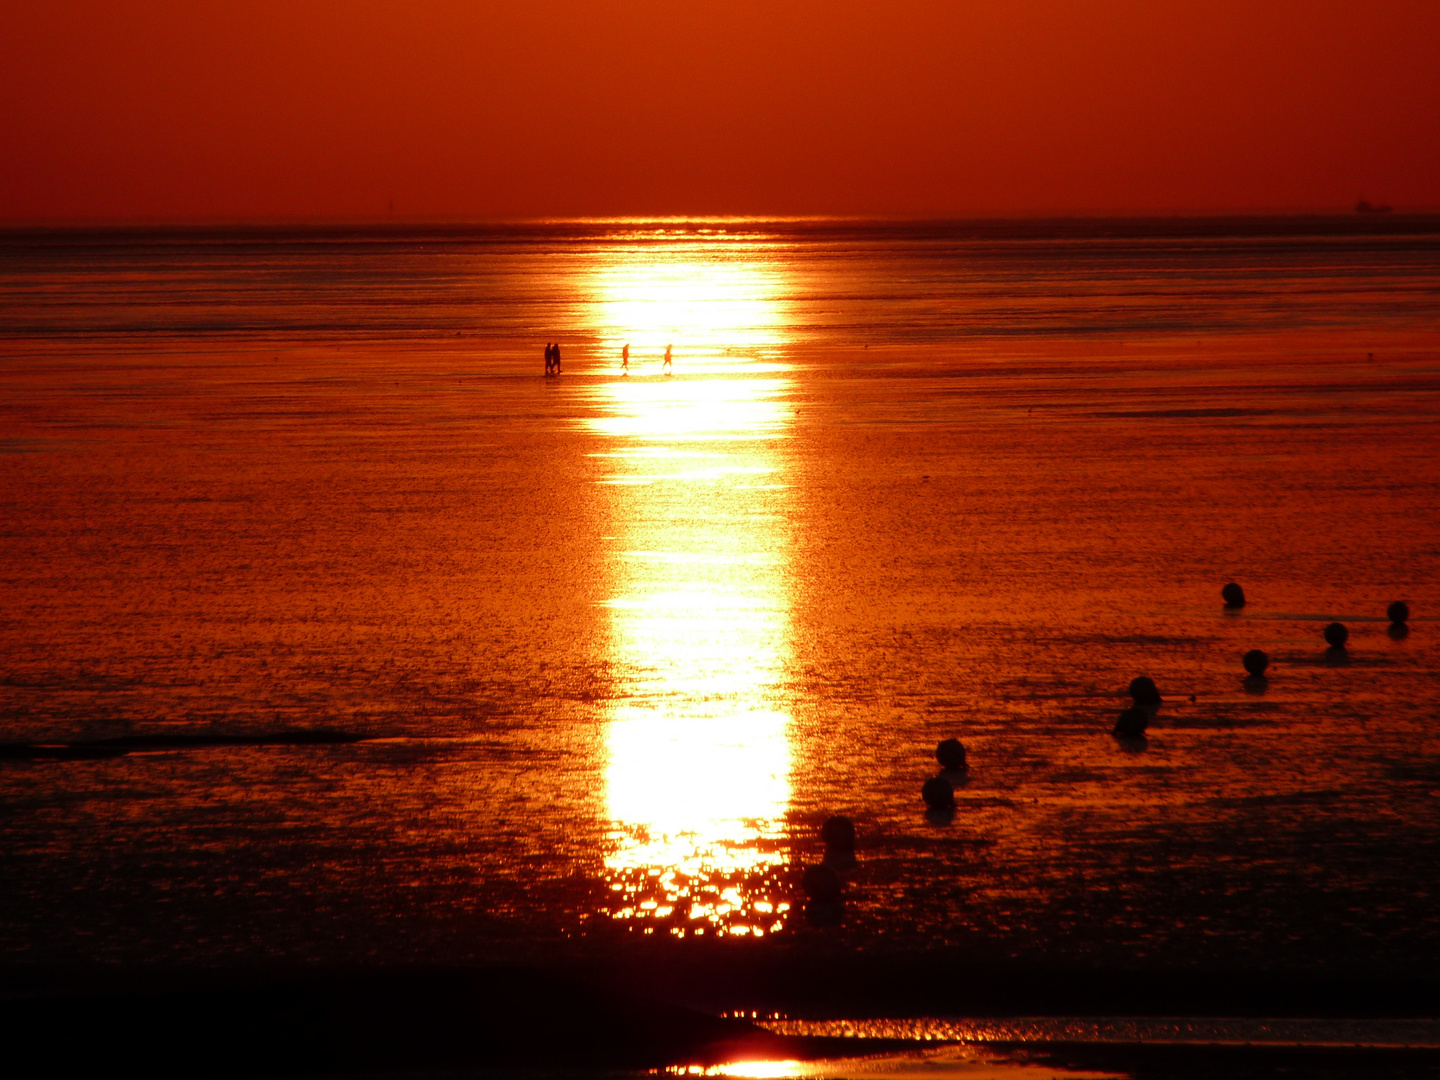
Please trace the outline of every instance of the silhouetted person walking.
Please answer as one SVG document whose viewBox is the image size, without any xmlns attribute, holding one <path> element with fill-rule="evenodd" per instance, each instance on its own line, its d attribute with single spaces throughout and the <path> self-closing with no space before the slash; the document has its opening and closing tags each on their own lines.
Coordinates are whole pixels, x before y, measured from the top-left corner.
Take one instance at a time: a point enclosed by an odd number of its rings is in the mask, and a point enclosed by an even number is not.
<svg viewBox="0 0 1440 1080">
<path fill-rule="evenodd" d="M 553 354 L 554 370 L 556 374 L 562 373 L 561 356 L 561 352 L 559 343 L 553 344 Z"/>
<path fill-rule="evenodd" d="M 665 352 L 662 370 L 667 374 L 673 374 L 672 355 L 672 350 L 673 346 L 667 344 Z"/>
<path fill-rule="evenodd" d="M 545 366 L 545 375 L 548 376 L 552 374 L 554 369 L 553 344 L 547 343 L 544 350 Z"/>
<path fill-rule="evenodd" d="M 622 348 L 622 374 L 628 375 L 629 369 L 629 358 L 630 348 L 628 343 Z"/>
</svg>

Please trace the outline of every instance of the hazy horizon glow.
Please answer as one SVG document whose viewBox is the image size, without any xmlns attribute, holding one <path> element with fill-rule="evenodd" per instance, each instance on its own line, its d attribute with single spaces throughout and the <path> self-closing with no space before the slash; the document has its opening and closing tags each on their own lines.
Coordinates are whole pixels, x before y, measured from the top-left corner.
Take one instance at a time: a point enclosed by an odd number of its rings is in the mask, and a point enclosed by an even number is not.
<svg viewBox="0 0 1440 1080">
<path fill-rule="evenodd" d="M 650 0 L 596 6 L 565 0 L 541 9 L 514 3 L 182 3 L 155 0 L 120 6 L 65 0 L 8 11 L 0 67 L 0 224 L 414 222 L 685 215 L 937 217 L 1347 209 L 1360 197 L 1400 209 L 1440 208 L 1440 7 L 1428 3 L 1280 2 L 1258 7 L 1230 0 L 1152 5 L 1124 2 L 821 4 L 702 3 L 679 9 Z"/>
</svg>

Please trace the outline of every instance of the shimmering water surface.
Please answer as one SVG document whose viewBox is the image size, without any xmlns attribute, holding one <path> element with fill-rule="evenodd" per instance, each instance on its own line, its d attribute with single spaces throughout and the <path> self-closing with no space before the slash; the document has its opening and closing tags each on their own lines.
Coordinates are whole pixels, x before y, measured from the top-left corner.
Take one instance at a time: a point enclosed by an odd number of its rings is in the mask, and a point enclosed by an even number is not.
<svg viewBox="0 0 1440 1080">
<path fill-rule="evenodd" d="M 636 948 L 896 952 L 947 950 L 998 961 L 1430 974 L 1440 959 L 1440 647 L 1440 225 L 1399 218 L 1382 222 L 1090 222 L 911 227 L 802 222 L 594 223 L 419 233 L 9 234 L 0 244 L 0 724 L 8 741 L 46 745 L 145 734 L 242 735 L 314 728 L 364 736 L 335 745 L 163 746 L 99 759 L 0 760 L 0 954 L 6 962 L 623 958 Z M 834 812 L 853 817 L 860 839 L 840 918 L 806 919 L 799 870 L 822 859 L 818 825 Z M 927 818 L 918 791 L 945 736 L 964 740 L 971 764 L 953 819 Z M 1109 734 L 1132 676 L 1153 675 L 1166 702 L 1141 745 Z M 1269 683 L 1242 684 L 1242 652 L 1270 653 Z M 1403 597 L 1413 610 L 1408 636 L 1387 632 L 1385 605 Z M 1327 653 L 1320 629 L 1337 618 L 1351 629 L 1347 652 Z M 541 347 L 562 342 L 564 374 L 542 377 Z M 1218 592 L 1233 578 L 1251 603 L 1227 614 Z"/>
</svg>

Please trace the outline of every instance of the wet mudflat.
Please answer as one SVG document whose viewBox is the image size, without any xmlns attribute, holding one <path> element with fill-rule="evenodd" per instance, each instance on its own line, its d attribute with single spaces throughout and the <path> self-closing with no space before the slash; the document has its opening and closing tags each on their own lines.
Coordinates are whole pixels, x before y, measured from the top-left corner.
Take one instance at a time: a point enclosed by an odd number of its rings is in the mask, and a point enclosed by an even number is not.
<svg viewBox="0 0 1440 1080">
<path fill-rule="evenodd" d="M 987 979 L 1011 1016 L 1033 1003 L 1074 1014 L 1105 971 L 1102 1010 L 1144 997 L 1203 1010 L 1208 999 L 1311 1007 L 1432 1002 L 1440 835 L 1439 531 L 1440 372 L 1434 310 L 1414 300 L 1437 280 L 1440 257 L 1423 239 L 1155 252 L 1154 247 L 955 249 L 775 234 L 726 241 L 585 234 L 527 274 L 543 243 L 376 248 L 393 281 L 327 249 L 216 255 L 134 254 L 7 255 L 6 303 L 27 313 L 0 343 L 4 419 L 0 735 L 10 745 L 123 747 L 125 753 L 0 759 L 6 872 L 0 884 L 0 948 L 11 971 L 119 964 L 531 964 L 655 987 L 702 1007 L 837 1016 L 984 1010 Z M 820 823 L 840 812 L 859 834 L 838 918 L 807 919 L 800 870 L 821 860 Z M 939 740 L 953 735 L 969 752 L 953 818 L 927 816 L 919 795 Z M 1153 676 L 1165 700 L 1140 744 L 1110 733 L 1137 674 Z M 167 281 L 188 274 L 207 299 L 203 320 L 163 299 Z M 574 327 L 561 378 L 540 375 L 539 345 Z M 61 313 L 16 282 L 61 280 L 72 307 Z M 136 326 L 118 317 L 120 283 L 146 293 Z M 1403 597 L 1413 609 L 1408 636 L 1390 634 L 1385 605 Z M 1241 655 L 1268 652 L 1268 681 L 1245 685 Z M 1320 631 L 1337 619 L 1351 632 L 1343 655 L 1328 654 Z M 1227 613 L 1219 589 L 1234 579 L 1250 602 Z M 658 368 L 673 339 L 676 375 Z"/>
</svg>

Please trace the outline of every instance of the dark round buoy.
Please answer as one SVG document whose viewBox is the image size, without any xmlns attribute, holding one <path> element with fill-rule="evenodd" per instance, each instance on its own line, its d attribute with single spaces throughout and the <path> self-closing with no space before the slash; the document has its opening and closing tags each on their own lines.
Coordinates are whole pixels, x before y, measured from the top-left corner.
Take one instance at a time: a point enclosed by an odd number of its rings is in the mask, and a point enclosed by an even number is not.
<svg viewBox="0 0 1440 1080">
<path fill-rule="evenodd" d="M 855 844 L 855 829 L 853 823 L 849 818 L 842 816 L 833 816 L 826 821 L 822 827 L 821 836 L 828 849 L 832 849 L 836 851 L 853 851 Z"/>
<path fill-rule="evenodd" d="M 1113 730 L 1116 735 L 1124 737 L 1133 738 L 1141 736 L 1149 725 L 1149 715 L 1143 708 L 1133 707 L 1123 711 L 1120 715 Z"/>
<path fill-rule="evenodd" d="M 929 807 L 937 809 L 946 809 L 954 807 L 954 792 L 953 785 L 947 780 L 942 777 L 932 777 L 923 784 L 922 791 L 922 798 Z"/>
<path fill-rule="evenodd" d="M 966 760 L 966 752 L 962 743 L 958 739 L 951 738 L 941 741 L 937 746 L 935 754 L 937 760 L 944 769 L 955 771 L 963 770 L 967 767 Z"/>
<path fill-rule="evenodd" d="M 1129 686 L 1129 691 L 1137 706 L 1148 709 L 1159 709 L 1162 699 L 1155 682 L 1149 676 L 1141 676 L 1133 679 Z"/>
<path fill-rule="evenodd" d="M 1238 608 L 1245 606 L 1246 602 L 1244 590 L 1238 583 L 1229 582 L 1222 589 L 1222 597 L 1227 607 Z"/>
<path fill-rule="evenodd" d="M 841 897 L 841 880 L 837 872 L 828 866 L 817 865 L 805 868 L 802 877 L 802 888 L 810 900 L 821 903 L 833 903 Z"/>
<path fill-rule="evenodd" d="M 1387 611 L 1387 616 L 1393 624 L 1405 624 L 1409 616 L 1409 609 L 1408 604 L 1403 601 L 1395 601 L 1388 606 Z"/>
<path fill-rule="evenodd" d="M 1324 638 L 1329 645 L 1334 648 L 1344 648 L 1349 635 L 1346 627 L 1342 623 L 1333 622 L 1324 629 Z"/>
<path fill-rule="evenodd" d="M 1254 649 L 1245 653 L 1242 659 L 1242 663 L 1245 669 L 1252 677 L 1263 677 L 1269 663 L 1268 655 L 1262 650 Z"/>
</svg>

